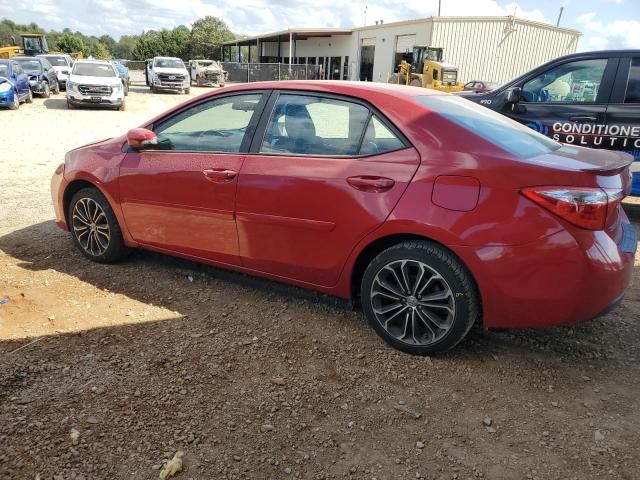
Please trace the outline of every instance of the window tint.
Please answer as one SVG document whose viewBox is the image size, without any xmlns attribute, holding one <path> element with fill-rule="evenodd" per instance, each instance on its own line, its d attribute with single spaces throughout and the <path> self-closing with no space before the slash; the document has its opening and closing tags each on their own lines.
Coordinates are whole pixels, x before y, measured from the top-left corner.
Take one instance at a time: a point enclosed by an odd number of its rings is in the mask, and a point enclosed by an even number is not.
<svg viewBox="0 0 640 480">
<path fill-rule="evenodd" d="M 556 102 L 569 103 L 591 103 L 596 101 L 607 63 L 607 59 L 594 59 L 571 62 L 557 66 L 541 74 L 524 84 L 522 91 L 522 97 L 523 101 L 535 103 L 552 103 Z"/>
<path fill-rule="evenodd" d="M 227 97 L 199 104 L 182 111 L 157 126 L 154 130 L 158 138 L 158 149 L 185 151 L 226 152 L 235 153 L 239 152 L 248 127 L 257 110 L 262 94 L 248 94 Z"/>
<path fill-rule="evenodd" d="M 447 96 L 434 95 L 414 97 L 430 109 L 503 149 L 522 158 L 527 158 L 545 154 L 560 148 L 560 144 L 505 116 L 480 105 L 453 95 Z"/>
<path fill-rule="evenodd" d="M 279 97 L 268 125 L 261 149 L 265 153 L 341 156 L 358 154 L 361 138 L 369 116 L 369 110 L 362 105 L 328 98 L 286 94 Z"/>
<path fill-rule="evenodd" d="M 375 116 L 372 116 L 367 127 L 360 151 L 360 155 L 374 155 L 400 149 L 405 147 L 404 143 L 385 125 Z"/>
<path fill-rule="evenodd" d="M 633 58 L 631 64 L 625 98 L 625 103 L 640 103 L 640 58 Z"/>
</svg>

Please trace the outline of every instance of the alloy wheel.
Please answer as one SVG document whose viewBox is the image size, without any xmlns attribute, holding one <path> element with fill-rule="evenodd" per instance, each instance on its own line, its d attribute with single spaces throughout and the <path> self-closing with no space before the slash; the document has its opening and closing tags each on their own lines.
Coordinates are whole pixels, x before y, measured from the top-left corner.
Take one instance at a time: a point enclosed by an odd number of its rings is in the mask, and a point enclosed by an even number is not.
<svg viewBox="0 0 640 480">
<path fill-rule="evenodd" d="M 76 202 L 73 209 L 72 220 L 73 231 L 76 238 L 82 249 L 90 255 L 96 257 L 104 254 L 107 250 L 109 246 L 111 235 L 107 217 L 101 206 L 94 200 L 90 198 L 82 198 Z"/>
<path fill-rule="evenodd" d="M 407 259 L 392 261 L 379 269 L 373 280 L 370 293 L 373 311 L 376 319 L 389 335 L 408 345 L 421 346 L 431 345 L 444 337 L 453 326 L 456 311 L 454 294 L 443 276 L 433 268 L 420 261 Z"/>
</svg>

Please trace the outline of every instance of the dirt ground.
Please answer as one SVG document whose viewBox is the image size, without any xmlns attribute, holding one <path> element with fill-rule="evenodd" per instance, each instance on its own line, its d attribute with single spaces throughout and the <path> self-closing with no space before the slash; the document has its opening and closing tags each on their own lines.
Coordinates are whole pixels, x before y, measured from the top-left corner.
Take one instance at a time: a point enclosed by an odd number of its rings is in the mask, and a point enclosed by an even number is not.
<svg viewBox="0 0 640 480">
<path fill-rule="evenodd" d="M 348 304 L 329 297 L 148 252 L 138 252 L 122 264 L 107 266 L 89 262 L 74 248 L 68 235 L 55 228 L 49 190 L 49 178 L 67 150 L 87 142 L 119 134 L 186 98 L 178 95 L 153 95 L 136 86 L 128 98 L 127 112 L 65 109 L 62 96 L 25 105 L 17 112 L 3 111 L 0 165 L 0 298 L 9 302 L 0 306 L 0 480 L 158 479 L 163 463 L 178 451 L 184 452 L 184 467 L 177 479 L 419 479 L 640 479 L 640 254 L 636 259 L 635 283 L 622 306 L 605 317 L 571 329 L 476 331 L 450 354 L 436 358 L 415 358 L 387 348 Z M 640 210 L 638 201 L 628 209 Z"/>
</svg>

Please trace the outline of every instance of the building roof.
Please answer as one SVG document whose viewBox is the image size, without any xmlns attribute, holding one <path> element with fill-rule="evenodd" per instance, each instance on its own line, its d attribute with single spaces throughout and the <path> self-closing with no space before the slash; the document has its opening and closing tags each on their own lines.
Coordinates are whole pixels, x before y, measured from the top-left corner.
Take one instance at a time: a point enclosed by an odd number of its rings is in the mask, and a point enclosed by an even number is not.
<svg viewBox="0 0 640 480">
<path fill-rule="evenodd" d="M 294 35 L 297 40 L 304 40 L 315 37 L 329 37 L 335 35 L 351 35 L 354 29 L 324 28 L 304 29 L 290 28 L 285 30 L 269 33 L 238 39 L 232 41 L 224 42 L 223 45 L 237 45 L 242 46 L 251 45 L 255 45 L 257 40 L 264 42 L 273 42 L 280 41 L 285 42 L 289 40 L 290 34 Z"/>
<path fill-rule="evenodd" d="M 285 30 L 253 36 L 226 42 L 222 45 L 239 46 L 255 45 L 258 40 L 262 42 L 287 42 L 292 34 L 297 41 L 315 37 L 329 37 L 335 35 L 350 35 L 354 32 L 372 30 L 390 27 L 431 22 L 439 23 L 486 22 L 503 22 L 512 21 L 519 24 L 525 24 L 541 28 L 572 34 L 578 36 L 583 35 L 580 31 L 550 24 L 511 16 L 433 16 L 414 19 L 342 29 L 338 28 L 315 28 L 311 29 L 297 28 L 290 28 Z"/>
</svg>

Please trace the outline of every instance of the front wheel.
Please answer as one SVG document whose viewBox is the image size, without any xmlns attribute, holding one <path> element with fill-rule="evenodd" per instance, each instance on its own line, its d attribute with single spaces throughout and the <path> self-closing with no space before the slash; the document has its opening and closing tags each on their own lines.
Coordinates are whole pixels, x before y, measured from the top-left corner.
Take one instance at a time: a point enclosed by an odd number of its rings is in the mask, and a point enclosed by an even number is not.
<svg viewBox="0 0 640 480">
<path fill-rule="evenodd" d="M 54 82 L 54 86 L 52 91 L 54 95 L 58 95 L 60 92 L 60 86 L 58 82 L 56 82 L 58 81 Z"/>
<path fill-rule="evenodd" d="M 33 94 L 30 88 L 28 90 L 26 101 L 26 103 L 33 103 Z"/>
<path fill-rule="evenodd" d="M 9 108 L 11 109 L 9 110 L 18 110 L 20 106 L 20 102 L 19 98 L 18 93 L 17 91 L 14 91 L 13 96 L 13 101 Z"/>
<path fill-rule="evenodd" d="M 388 248 L 373 259 L 365 271 L 361 284 L 361 299 L 366 318 L 378 334 L 391 346 L 405 352 L 418 355 L 430 355 L 444 352 L 452 348 L 462 340 L 479 317 L 479 298 L 475 284 L 470 274 L 461 262 L 448 249 L 429 241 L 408 241 Z"/>
<path fill-rule="evenodd" d="M 186 88 L 184 91 L 185 94 L 188 95 L 190 94 L 190 88 Z"/>
<path fill-rule="evenodd" d="M 126 257 L 129 250 L 124 244 L 122 233 L 114 213 L 107 200 L 101 192 L 94 188 L 84 188 L 77 192 L 71 200 L 68 213 L 68 223 L 76 245 L 87 258 L 100 263 L 111 263 L 116 262 Z"/>
<path fill-rule="evenodd" d="M 44 98 L 48 98 L 51 96 L 51 92 L 49 84 L 45 81 L 42 86 L 42 97 Z"/>
</svg>

